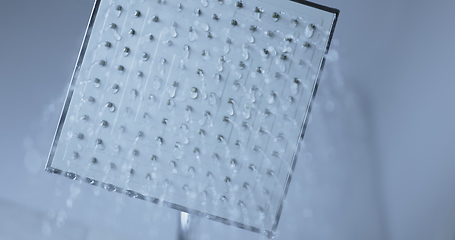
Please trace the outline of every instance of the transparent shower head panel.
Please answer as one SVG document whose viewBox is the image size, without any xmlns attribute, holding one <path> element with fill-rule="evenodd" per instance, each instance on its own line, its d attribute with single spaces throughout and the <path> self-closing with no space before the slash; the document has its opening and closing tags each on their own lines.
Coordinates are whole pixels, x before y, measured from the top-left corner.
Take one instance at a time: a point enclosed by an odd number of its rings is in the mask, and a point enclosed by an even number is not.
<svg viewBox="0 0 455 240">
<path fill-rule="evenodd" d="M 60 174 L 127 195 L 272 236 L 276 229 L 298 150 L 304 131 L 326 52 L 328 48 L 339 11 L 307 2 L 260 0 L 236 1 L 226 0 L 97 0 L 95 5 L 71 84 L 46 168 L 50 172 Z"/>
</svg>

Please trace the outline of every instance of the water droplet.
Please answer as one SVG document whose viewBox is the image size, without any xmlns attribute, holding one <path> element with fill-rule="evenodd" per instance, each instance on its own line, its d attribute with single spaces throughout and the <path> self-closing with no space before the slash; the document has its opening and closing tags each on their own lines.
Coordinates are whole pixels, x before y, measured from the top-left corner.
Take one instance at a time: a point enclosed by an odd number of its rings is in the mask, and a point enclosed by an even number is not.
<svg viewBox="0 0 455 240">
<path fill-rule="evenodd" d="M 210 54 L 209 50 L 203 50 L 202 53 L 202 59 L 206 61 L 210 59 L 211 57 L 210 58 Z"/>
<path fill-rule="evenodd" d="M 179 142 L 175 143 L 173 153 L 174 153 L 174 157 L 177 159 L 181 159 L 183 156 L 184 152 L 182 148 L 182 146 Z"/>
<path fill-rule="evenodd" d="M 133 151 L 132 149 L 131 155 L 134 156 L 138 156 L 139 154 L 139 150 L 135 149 Z"/>
<path fill-rule="evenodd" d="M 197 34 L 196 30 L 194 30 L 191 26 L 189 29 L 189 41 L 192 42 L 198 39 L 198 34 Z"/>
<path fill-rule="evenodd" d="M 105 42 L 103 42 L 102 45 L 107 48 L 109 48 L 113 45 L 109 42 L 107 41 Z"/>
<path fill-rule="evenodd" d="M 257 67 L 256 72 L 260 74 L 263 74 L 264 72 L 265 71 L 261 68 L 263 67 Z M 253 74 L 255 74 L 254 72 Z"/>
<path fill-rule="evenodd" d="M 257 99 L 256 94 L 257 94 L 257 90 L 258 90 L 256 86 L 251 86 L 250 90 L 249 91 L 248 96 L 253 104 L 254 103 L 255 103 Z"/>
<path fill-rule="evenodd" d="M 234 102 L 230 100 L 227 112 L 228 112 L 229 115 L 233 116 L 235 113 L 234 106 Z"/>
<path fill-rule="evenodd" d="M 173 22 L 171 28 L 171 35 L 174 39 L 175 38 L 178 36 L 177 30 L 176 32 L 177 24 L 176 22 Z"/>
<path fill-rule="evenodd" d="M 176 168 L 177 167 L 177 163 L 175 161 L 171 161 L 169 164 L 171 167 Z"/>
<path fill-rule="evenodd" d="M 153 79 L 152 85 L 155 90 L 159 90 L 161 86 L 162 79 L 160 77 L 156 76 L 155 75 L 154 81 Z"/>
<path fill-rule="evenodd" d="M 249 45 L 245 44 L 242 47 L 242 56 L 244 60 L 248 60 L 249 58 Z"/>
<path fill-rule="evenodd" d="M 116 107 L 115 106 L 112 102 L 108 102 L 106 105 L 106 108 L 111 112 L 115 112 L 116 111 Z"/>
<path fill-rule="evenodd" d="M 200 16 L 202 13 L 202 11 L 198 8 L 197 7 L 194 11 L 194 15 L 196 16 Z"/>
<path fill-rule="evenodd" d="M 94 97 L 91 96 L 85 99 L 85 101 L 86 101 L 91 104 L 92 104 L 96 101 Z"/>
<path fill-rule="evenodd" d="M 118 65 L 116 68 L 118 71 L 123 72 L 125 69 L 126 68 L 122 65 Z"/>
<path fill-rule="evenodd" d="M 204 83 L 202 87 L 203 88 L 199 90 L 200 95 L 203 100 L 204 98 L 204 100 L 208 98 L 208 95 L 206 89 L 205 91 L 206 87 L 206 84 Z M 204 79 L 201 80 L 204 81 Z"/>
<path fill-rule="evenodd" d="M 143 61 L 147 61 L 149 58 L 149 54 L 148 54 L 144 52 L 142 55 L 142 59 Z"/>
<path fill-rule="evenodd" d="M 286 65 L 284 61 L 280 58 L 275 60 L 275 64 L 278 65 L 279 70 L 282 72 L 286 72 Z"/>
<path fill-rule="evenodd" d="M 238 91 L 240 89 L 241 85 L 240 86 L 240 81 L 236 80 L 235 80 L 232 86 L 232 88 L 234 91 Z"/>
<path fill-rule="evenodd" d="M 184 70 L 186 67 L 184 61 L 185 60 L 181 60 L 178 65 L 178 67 L 180 70 Z"/>
<path fill-rule="evenodd" d="M 189 106 L 188 105 L 185 111 L 184 117 L 186 122 L 189 122 L 191 120 L 191 116 L 192 108 Z"/>
<path fill-rule="evenodd" d="M 280 17 L 280 14 L 276 12 L 275 11 L 272 15 L 272 17 L 274 21 L 278 21 Z"/>
<path fill-rule="evenodd" d="M 244 107 L 243 116 L 245 119 L 249 119 L 251 116 L 251 106 L 249 104 L 245 104 Z"/>
<path fill-rule="evenodd" d="M 195 175 L 195 168 L 190 166 L 187 171 L 190 177 L 194 177 Z"/>
<path fill-rule="evenodd" d="M 114 23 L 112 23 L 108 26 L 109 30 L 110 28 L 112 32 L 114 36 L 114 38 L 118 41 L 120 41 L 122 38 L 120 34 L 118 32 L 118 28 L 116 24 Z"/>
<path fill-rule="evenodd" d="M 147 173 L 145 177 L 147 179 L 145 180 L 152 181 L 153 180 L 152 175 L 149 173 Z"/>
<path fill-rule="evenodd" d="M 114 145 L 114 151 L 116 152 L 120 152 L 121 150 L 121 146 L 119 145 Z"/>
<path fill-rule="evenodd" d="M 91 185 L 96 185 L 97 183 L 97 181 L 93 179 L 89 178 L 87 178 L 86 177 L 85 182 Z"/>
<path fill-rule="evenodd" d="M 178 82 L 174 81 L 174 82 L 168 89 L 168 94 L 170 98 L 174 98 L 176 95 L 177 90 L 178 86 Z"/>
<path fill-rule="evenodd" d="M 105 148 L 102 140 L 101 139 L 97 139 L 96 141 L 95 139 L 95 149 L 100 150 L 104 150 Z"/>
<path fill-rule="evenodd" d="M 261 120 L 264 120 L 268 118 L 272 113 L 269 109 L 265 109 L 261 114 Z M 262 129 L 261 127 L 260 129 Z"/>
<path fill-rule="evenodd" d="M 276 94 L 273 90 L 269 95 L 268 99 L 268 103 L 271 104 L 273 104 L 275 102 L 276 96 Z"/>
<path fill-rule="evenodd" d="M 106 66 L 107 62 L 104 60 L 100 60 L 99 62 L 98 60 L 98 65 L 102 66 Z"/>
<path fill-rule="evenodd" d="M 223 118 L 223 122 L 226 122 L 227 123 L 231 121 L 229 118 L 230 117 L 224 116 Z"/>
<path fill-rule="evenodd" d="M 286 100 L 282 107 L 284 109 L 282 110 L 286 110 L 289 109 L 294 101 L 294 98 L 292 96 L 288 96 L 286 99 Z"/>
<path fill-rule="evenodd" d="M 65 175 L 66 177 L 72 180 L 76 180 L 77 179 L 77 175 L 75 173 L 67 172 Z"/>
<path fill-rule="evenodd" d="M 206 111 L 204 115 L 199 121 L 199 125 L 202 126 L 206 124 L 211 118 L 211 116 L 210 112 Z"/>
<path fill-rule="evenodd" d="M 115 84 L 112 86 L 112 90 L 114 94 L 118 93 L 120 88 L 121 87 L 117 84 Z"/>
<path fill-rule="evenodd" d="M 184 48 L 184 58 L 187 59 L 189 58 L 190 54 L 190 49 L 189 45 L 185 45 Z"/>
<path fill-rule="evenodd" d="M 138 198 L 139 194 L 131 190 L 127 190 L 125 193 L 125 195 L 127 195 L 129 197 L 134 198 Z"/>
<path fill-rule="evenodd" d="M 94 87 L 98 88 L 98 86 L 99 88 L 101 84 L 101 80 L 99 78 L 95 78 L 93 81 Z"/>
<path fill-rule="evenodd" d="M 204 30 L 202 31 L 208 32 L 210 30 L 210 26 L 208 24 L 204 23 L 202 23 L 201 28 Z"/>
<path fill-rule="evenodd" d="M 299 83 L 300 83 L 298 79 L 295 79 L 291 85 L 291 93 L 292 95 L 296 95 L 298 93 L 299 89 Z"/>
<path fill-rule="evenodd" d="M 150 33 L 149 35 L 148 33 L 147 41 L 150 41 L 154 40 L 154 35 Z"/>
<path fill-rule="evenodd" d="M 191 89 L 190 96 L 192 99 L 196 99 L 198 96 L 198 89 L 195 87 L 194 87 Z"/>
<path fill-rule="evenodd" d="M 243 61 L 240 61 L 238 65 L 239 69 L 244 69 L 246 65 L 245 64 Z"/>
<path fill-rule="evenodd" d="M 214 106 L 217 104 L 217 98 L 216 94 L 212 92 L 211 94 L 210 92 L 209 99 L 209 105 Z"/>
<path fill-rule="evenodd" d="M 109 165 L 109 168 L 110 170 L 114 170 L 118 167 L 114 164 L 116 163 L 111 162 Z"/>
<path fill-rule="evenodd" d="M 189 129 L 188 127 L 189 126 L 185 124 L 181 124 L 180 129 L 185 133 L 187 133 Z"/>
<path fill-rule="evenodd" d="M 173 42 L 169 39 L 164 41 L 163 40 L 163 44 L 169 47 L 173 45 Z"/>
<path fill-rule="evenodd" d="M 169 99 L 167 103 L 167 109 L 171 111 L 172 110 L 173 110 L 174 105 L 175 107 L 175 102 L 170 99 Z"/>
<path fill-rule="evenodd" d="M 121 5 L 117 5 L 116 7 L 115 5 L 115 9 L 117 12 L 117 17 L 118 19 L 121 15 L 123 9 Z"/>
<path fill-rule="evenodd" d="M 166 179 L 163 181 L 163 187 L 168 188 L 172 185 L 172 182 L 170 180 Z"/>
<path fill-rule="evenodd" d="M 79 140 L 83 140 L 84 139 L 84 135 L 82 133 L 78 133 L 76 136 Z"/>
<path fill-rule="evenodd" d="M 251 163 L 248 167 L 251 171 L 255 171 L 256 170 L 256 166 L 252 164 Z"/>
<path fill-rule="evenodd" d="M 305 29 L 305 35 L 307 38 L 311 38 L 314 34 L 314 32 L 316 28 L 317 27 L 313 24 L 309 24 Z"/>
<path fill-rule="evenodd" d="M 114 185 L 110 184 L 103 184 L 103 188 L 110 192 L 112 192 L 116 191 L 116 187 Z"/>
<path fill-rule="evenodd" d="M 251 128 L 247 122 L 242 122 L 241 126 L 243 130 L 250 130 Z"/>
<path fill-rule="evenodd" d="M 224 56 L 223 56 L 218 60 L 217 69 L 220 73 L 221 72 L 224 70 L 224 66 L 223 66 L 226 61 Z M 221 80 L 221 75 L 219 74 L 217 74 L 214 76 L 219 78 L 216 80 Z"/>
<path fill-rule="evenodd" d="M 208 0 L 201 0 L 201 2 L 202 6 L 207 7 L 209 4 Z"/>
<path fill-rule="evenodd" d="M 106 120 L 102 120 L 100 124 L 102 127 L 106 128 L 110 125 L 109 124 Z"/>
<path fill-rule="evenodd" d="M 232 168 L 236 167 L 237 163 L 237 160 L 233 158 L 230 160 L 230 164 Z"/>
<path fill-rule="evenodd" d="M 281 158 L 280 154 L 276 151 L 273 151 L 272 154 L 272 156 L 277 158 Z M 275 140 L 276 142 L 276 139 Z"/>
<path fill-rule="evenodd" d="M 165 65 L 167 61 L 165 58 L 162 58 L 160 61 L 160 66 L 159 64 L 158 69 L 159 71 L 161 76 L 164 76 L 165 72 Z"/>
<path fill-rule="evenodd" d="M 222 79 L 222 75 L 218 73 L 214 75 L 214 80 L 218 83 L 220 83 Z"/>
<path fill-rule="evenodd" d="M 177 12 L 181 12 L 183 9 L 183 5 L 180 3 L 178 3 L 177 6 Z"/>
<path fill-rule="evenodd" d="M 132 88 L 131 93 L 133 97 L 133 101 L 135 99 L 139 96 L 139 92 L 135 89 L 133 89 Z"/>
<path fill-rule="evenodd" d="M 152 94 L 150 94 L 148 98 L 148 100 L 151 102 L 149 103 L 154 103 L 156 99 L 154 95 Z"/>
<path fill-rule="evenodd" d="M 224 48 L 224 54 L 226 55 L 230 52 L 231 44 L 232 42 L 230 38 L 227 38 L 226 41 Z"/>
<path fill-rule="evenodd" d="M 296 28 L 297 27 L 299 23 L 298 19 L 295 18 L 291 20 L 291 26 L 290 24 L 291 28 Z"/>
<path fill-rule="evenodd" d="M 154 22 L 158 22 L 159 21 L 159 17 L 156 15 L 155 14 L 152 18 L 153 23 Z"/>
<path fill-rule="evenodd" d="M 155 137 L 157 138 L 155 139 L 159 145 L 162 145 L 163 143 L 163 138 L 158 136 L 159 137 Z"/>
</svg>

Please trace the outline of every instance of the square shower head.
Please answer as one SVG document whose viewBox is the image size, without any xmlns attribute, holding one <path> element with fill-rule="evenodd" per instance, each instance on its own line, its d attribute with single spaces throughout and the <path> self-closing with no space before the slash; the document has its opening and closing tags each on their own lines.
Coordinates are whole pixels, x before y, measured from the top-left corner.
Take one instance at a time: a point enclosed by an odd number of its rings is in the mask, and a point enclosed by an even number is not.
<svg viewBox="0 0 455 240">
<path fill-rule="evenodd" d="M 57 173 L 133 197 L 165 205 L 173 208 L 272 236 L 277 226 L 282 207 L 321 71 L 339 11 L 304 1 L 249 0 L 245 1 L 219 0 L 97 0 L 74 73 L 46 168 L 50 172 Z"/>
</svg>

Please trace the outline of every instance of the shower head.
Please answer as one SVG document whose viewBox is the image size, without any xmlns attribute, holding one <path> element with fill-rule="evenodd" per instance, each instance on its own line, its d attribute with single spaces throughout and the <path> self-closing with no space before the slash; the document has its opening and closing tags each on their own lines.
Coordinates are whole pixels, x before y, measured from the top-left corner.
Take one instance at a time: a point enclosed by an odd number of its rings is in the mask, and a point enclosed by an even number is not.
<svg viewBox="0 0 455 240">
<path fill-rule="evenodd" d="M 245 1 L 219 0 L 156 0 L 152 1 L 118 0 L 96 0 L 91 18 L 73 76 L 47 164 L 45 170 L 124 194 L 271 236 L 275 233 L 282 207 L 319 79 L 339 11 L 304 1 L 249 0 Z"/>
</svg>

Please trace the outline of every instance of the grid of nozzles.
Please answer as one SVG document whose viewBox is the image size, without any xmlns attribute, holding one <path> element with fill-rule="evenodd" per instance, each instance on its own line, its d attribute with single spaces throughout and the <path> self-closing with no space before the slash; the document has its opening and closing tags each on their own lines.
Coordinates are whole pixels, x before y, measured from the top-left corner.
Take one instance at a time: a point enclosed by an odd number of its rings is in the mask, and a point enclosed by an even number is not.
<svg viewBox="0 0 455 240">
<path fill-rule="evenodd" d="M 124 189 L 127 195 L 141 199 L 148 193 L 159 193 L 156 198 L 166 200 L 172 194 L 190 199 L 197 199 L 209 213 L 212 206 L 227 205 L 236 206 L 240 215 L 265 217 L 272 206 L 270 198 L 280 199 L 298 138 L 300 129 L 307 106 L 304 91 L 311 93 L 317 68 L 311 61 L 315 51 L 324 51 L 327 33 L 320 31 L 318 25 L 302 18 L 247 2 L 238 1 L 229 6 L 221 0 L 215 1 L 202 0 L 199 4 L 174 1 L 128 4 L 121 1 L 108 5 L 106 19 L 99 20 L 96 24 L 103 24 L 101 34 L 94 33 L 91 42 L 93 46 L 85 60 L 85 70 L 75 95 L 81 99 L 71 112 L 74 124 L 67 133 L 73 148 L 65 152 L 65 158 L 70 163 L 86 165 L 86 172 L 64 173 L 71 179 L 86 175 L 93 169 L 106 174 L 100 179 L 86 178 L 90 184 L 109 181 L 121 175 L 125 185 L 103 184 L 107 190 Z"/>
</svg>

